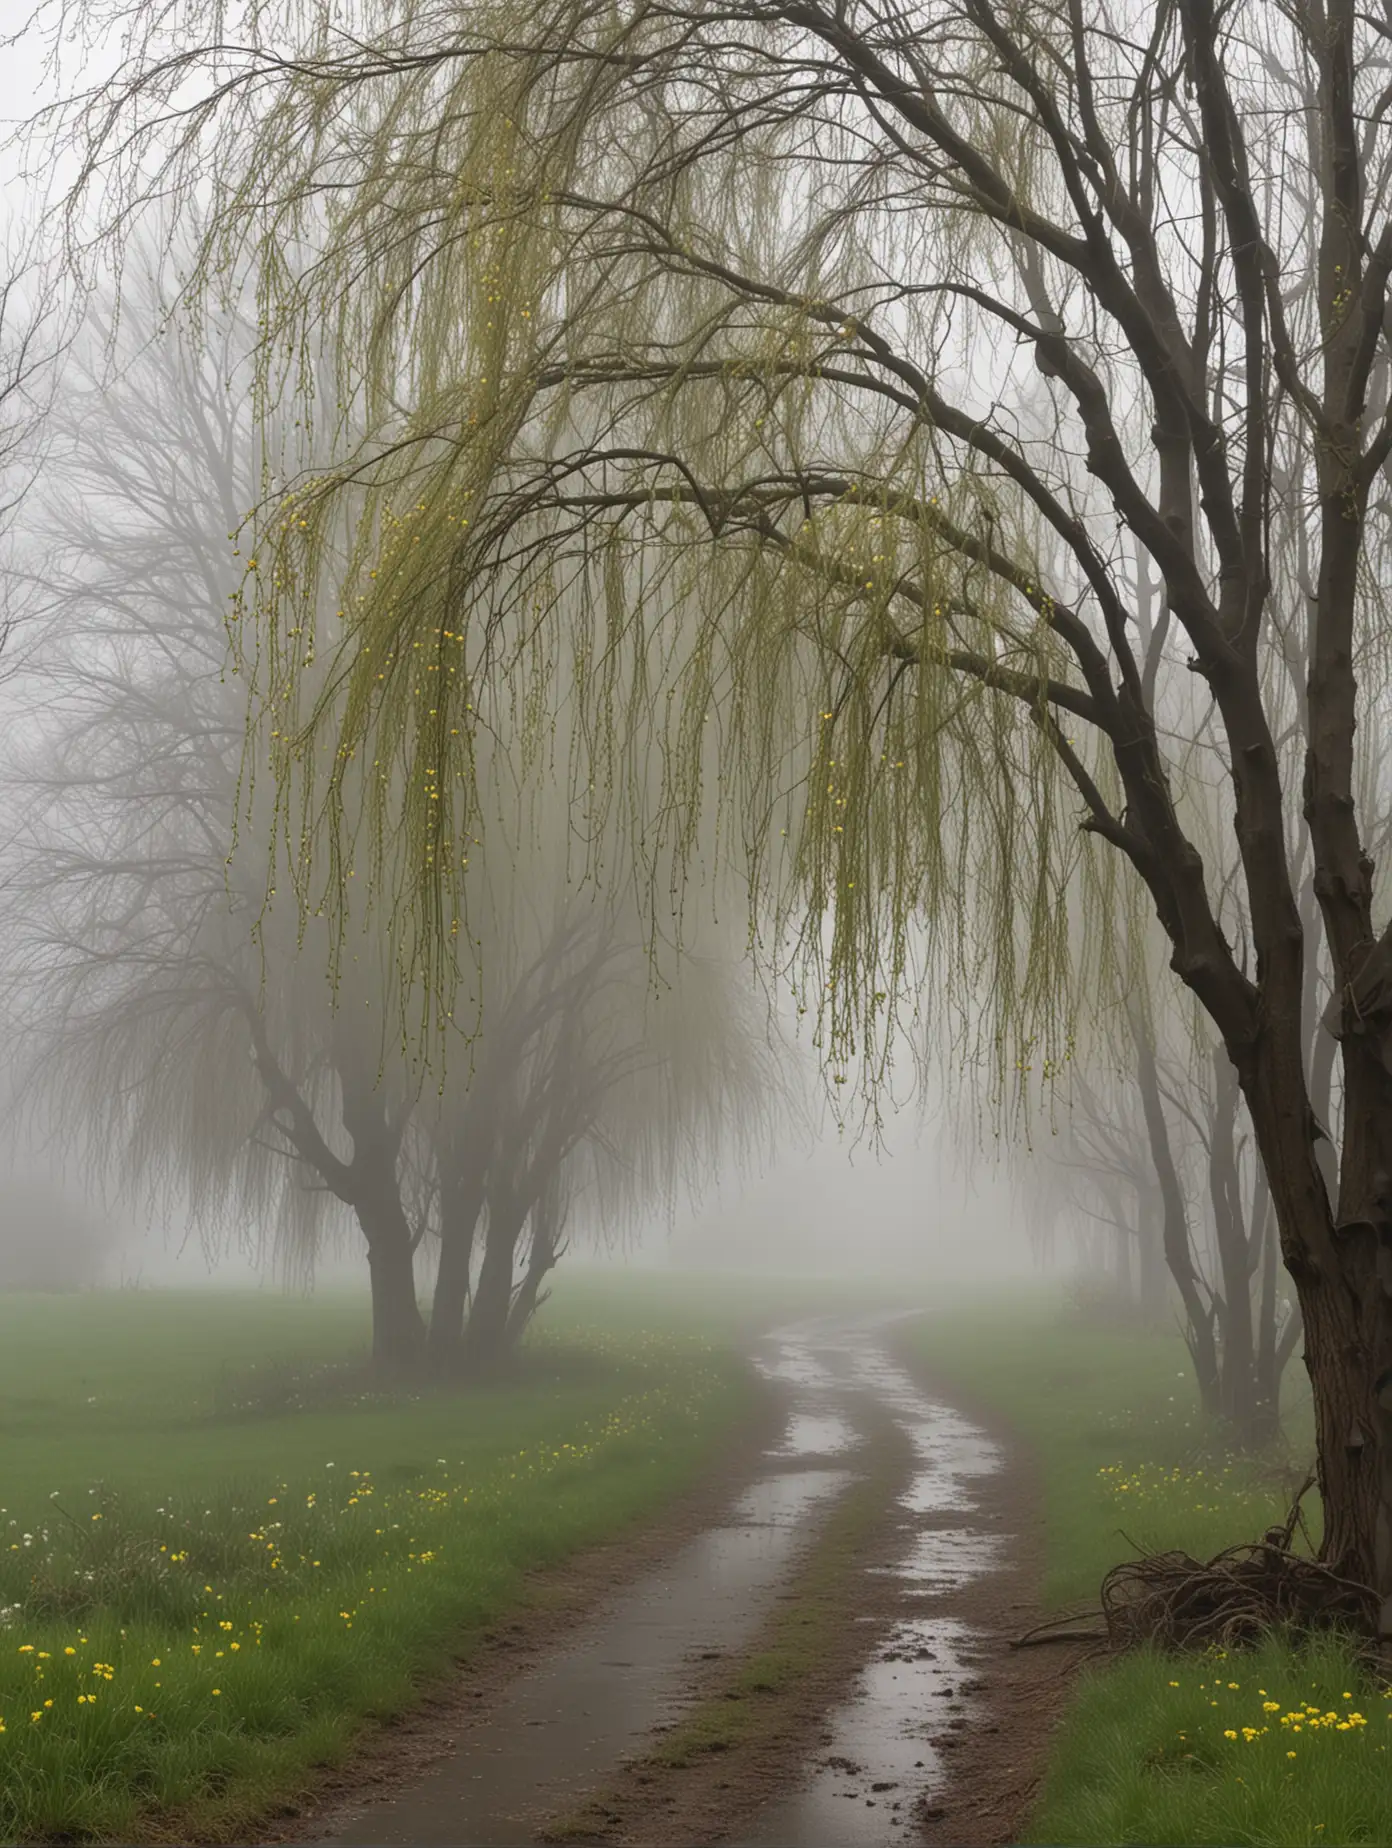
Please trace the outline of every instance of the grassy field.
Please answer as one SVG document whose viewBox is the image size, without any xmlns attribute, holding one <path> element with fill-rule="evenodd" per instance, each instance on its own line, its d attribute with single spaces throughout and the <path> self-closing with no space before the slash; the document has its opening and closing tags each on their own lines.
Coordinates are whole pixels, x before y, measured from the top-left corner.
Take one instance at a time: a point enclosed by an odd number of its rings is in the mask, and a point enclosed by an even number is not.
<svg viewBox="0 0 1392 1848">
<path fill-rule="evenodd" d="M 1258 1652 L 1179 1657 L 1145 1652 L 1085 1674 L 1063 1717 L 1041 1800 L 1026 1839 L 1040 1843 L 1312 1844 L 1392 1842 L 1392 1699 L 1334 1643 L 1295 1648 L 1274 1642 Z M 1177 1334 L 1104 1333 L 1066 1322 L 1057 1306 L 1036 1298 L 924 1322 L 911 1337 L 934 1367 L 999 1409 L 1029 1443 L 1041 1467 L 1048 1540 L 1046 1600 L 1057 1609 L 1094 1604 L 1102 1573 L 1133 1549 L 1181 1548 L 1200 1558 L 1250 1538 L 1283 1515 L 1312 1451 L 1309 1409 L 1298 1362 L 1290 1369 L 1284 1450 L 1254 1463 L 1226 1456 L 1200 1416 L 1182 1342 Z M 1306 1501 L 1317 1537 L 1319 1512 Z"/>
<path fill-rule="evenodd" d="M 419 1685 L 526 1592 L 525 1575 L 649 1513 L 688 1480 L 749 1407 L 749 1391 L 729 1341 L 739 1316 L 717 1320 L 709 1293 L 576 1284 L 542 1323 L 516 1381 L 482 1390 L 390 1398 L 367 1392 L 356 1365 L 366 1345 L 365 1305 L 349 1298 L 133 1293 L 0 1300 L 0 1837 L 226 1839 L 278 1797 L 303 1785 L 310 1767 L 342 1756 L 361 1721 L 402 1708 Z"/>
<path fill-rule="evenodd" d="M 648 1514 L 688 1481 L 750 1409 L 750 1389 L 734 1356 L 739 1338 L 777 1318 L 848 1304 L 846 1288 L 576 1276 L 563 1282 L 513 1381 L 483 1390 L 388 1397 L 367 1390 L 359 1367 L 367 1339 L 365 1305 L 350 1297 L 129 1293 L 0 1300 L 0 1832 L 4 1839 L 228 1839 L 347 1750 L 362 1721 L 398 1710 L 492 1621 L 528 1596 L 528 1574 Z M 1311 1843 L 1392 1841 L 1392 1702 L 1337 1649 L 1273 1647 L 1245 1658 L 1137 1656 L 1087 1675 L 1070 1701 L 1029 1838 L 1041 1842 Z M 1056 1303 L 1038 1296 L 930 1317 L 912 1334 L 936 1369 L 999 1408 L 1029 1442 L 1041 1466 L 1049 1541 L 1047 1598 L 1057 1609 L 1093 1602 L 1102 1572 L 1134 1546 L 1206 1554 L 1257 1533 L 1279 1515 L 1309 1456 L 1309 1408 L 1292 1392 L 1286 1454 L 1250 1464 L 1225 1457 L 1200 1419 L 1178 1336 L 1104 1333 L 1064 1322 Z"/>
</svg>

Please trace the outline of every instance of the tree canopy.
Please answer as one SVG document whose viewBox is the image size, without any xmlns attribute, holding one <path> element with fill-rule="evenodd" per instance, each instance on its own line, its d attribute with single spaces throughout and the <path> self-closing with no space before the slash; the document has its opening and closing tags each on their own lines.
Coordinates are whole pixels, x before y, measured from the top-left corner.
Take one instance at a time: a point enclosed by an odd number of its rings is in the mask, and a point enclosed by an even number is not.
<svg viewBox="0 0 1392 1848">
<path fill-rule="evenodd" d="M 143 201 L 196 201 L 205 227 L 188 299 L 207 302 L 255 262 L 262 320 L 261 403 L 292 395 L 334 450 L 332 465 L 271 469 L 240 614 L 244 660 L 271 725 L 285 857 L 305 911 L 341 908 L 359 847 L 401 846 L 372 870 L 411 973 L 449 1014 L 458 873 L 485 834 L 476 773 L 480 742 L 506 725 L 512 761 L 567 765 L 581 831 L 619 829 L 655 917 L 713 838 L 742 865 L 767 950 L 800 941 L 835 1060 L 853 1050 L 874 1076 L 900 994 L 960 1002 L 1001 1074 L 1063 1060 L 1074 998 L 1125 984 L 1122 908 L 1145 899 L 1176 971 L 1215 1025 L 1245 1097 L 1305 1320 L 1330 1556 L 1376 1589 L 1392 1634 L 1392 1177 L 1392 953 L 1364 745 L 1385 696 L 1392 393 L 1387 22 L 1343 0 L 1323 4 L 933 0 L 648 5 L 512 0 L 459 9 L 288 0 L 231 14 L 211 0 L 73 0 L 56 15 L 122 24 L 129 58 L 113 80 L 53 123 L 84 156 L 68 219 L 75 247 L 95 219 L 118 241 Z M 1341 1117 L 1324 1121 L 1310 1089 L 1311 936 L 1326 942 Z M 1194 785 L 1211 785 L 1237 861 L 1215 867 Z M 326 348 L 337 358 L 332 403 L 306 389 Z"/>
<path fill-rule="evenodd" d="M 502 1360 L 543 1296 L 547 1276 L 575 1233 L 616 1245 L 636 1221 L 701 1190 L 717 1162 L 751 1156 L 796 1107 L 792 1073 L 743 958 L 743 932 L 706 923 L 680 953 L 654 954 L 631 901 L 565 883 L 565 806 L 554 787 L 533 785 L 531 827 L 468 870 L 479 967 L 467 1025 L 453 1031 L 450 1061 L 428 1081 L 392 1017 L 394 957 L 386 914 L 350 913 L 342 937 L 267 895 L 273 795 L 242 785 L 245 695 L 227 668 L 226 603 L 240 573 L 226 534 L 255 488 L 256 431 L 228 388 L 255 337 L 236 312 L 208 325 L 202 341 L 145 338 L 161 304 L 156 283 L 132 280 L 115 333 L 123 364 L 117 381 L 81 376 L 76 352 L 49 422 L 50 454 L 27 525 L 28 617 L 18 668 L 32 692 L 28 725 L 10 742 L 2 770 L 16 827 L 5 851 L 0 960 L 23 1109 L 60 1128 L 91 1175 L 194 1220 L 214 1248 L 226 1240 L 302 1279 L 355 1218 L 373 1280 L 377 1359 L 402 1372 L 424 1365 L 426 1329 L 416 1306 L 417 1270 L 437 1272 L 429 1342 L 438 1370 Z M 113 332 L 114 315 L 95 307 L 88 356 Z"/>
</svg>

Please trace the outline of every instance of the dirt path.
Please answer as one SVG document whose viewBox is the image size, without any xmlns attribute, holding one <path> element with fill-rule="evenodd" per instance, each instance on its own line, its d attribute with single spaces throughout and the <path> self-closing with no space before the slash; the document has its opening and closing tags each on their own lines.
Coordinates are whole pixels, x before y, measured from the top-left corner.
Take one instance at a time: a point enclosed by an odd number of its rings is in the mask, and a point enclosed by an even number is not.
<svg viewBox="0 0 1392 1848">
<path fill-rule="evenodd" d="M 1009 1840 L 1031 1792 L 1048 1723 L 1038 1697 L 1059 1666 L 1005 1651 L 1005 1638 L 1031 1620 L 1036 1569 L 1032 1486 L 997 1438 L 917 1382 L 893 1353 L 894 1316 L 823 1318 L 772 1332 L 754 1356 L 783 1414 L 778 1440 L 765 1443 L 738 1492 L 707 1503 L 707 1522 L 624 1582 L 510 1675 L 468 1668 L 432 1752 L 378 1757 L 378 1792 L 349 1784 L 327 1811 L 277 1838 L 343 1843 L 519 1844 L 575 1838 L 672 1845 L 724 1840 L 748 1848 L 854 1848 L 915 1839 L 971 1843 Z"/>
<path fill-rule="evenodd" d="M 908 1841 L 984 1844 L 1011 1841 L 1026 1820 L 1071 1659 L 1012 1651 L 1008 1640 L 1033 1620 L 1042 1549 L 1036 1486 L 1028 1463 L 1005 1432 L 966 1417 L 896 1355 L 894 1318 L 877 1317 L 777 1331 L 764 1350 L 765 1369 L 797 1390 L 788 1442 L 855 1469 L 857 1481 L 789 1584 L 746 1661 L 705 1689 L 674 1733 L 631 1762 L 575 1813 L 552 1819 L 552 1837 L 676 1848 L 723 1841 L 744 1848 L 850 1848 Z"/>
</svg>

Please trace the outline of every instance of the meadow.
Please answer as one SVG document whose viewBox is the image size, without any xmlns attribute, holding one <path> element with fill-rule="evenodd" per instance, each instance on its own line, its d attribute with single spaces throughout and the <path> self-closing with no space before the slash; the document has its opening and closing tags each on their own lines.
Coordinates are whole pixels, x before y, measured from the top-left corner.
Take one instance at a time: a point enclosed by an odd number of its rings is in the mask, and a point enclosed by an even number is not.
<svg viewBox="0 0 1392 1848">
<path fill-rule="evenodd" d="M 535 1594 L 530 1574 L 648 1515 L 693 1478 L 750 1407 L 751 1388 L 735 1357 L 736 1316 L 711 1332 L 712 1305 L 698 1293 L 575 1285 L 542 1319 L 514 1379 L 488 1388 L 389 1395 L 373 1392 L 360 1365 L 367 1338 L 365 1306 L 355 1298 L 136 1292 L 0 1300 L 0 1838 L 228 1840 L 345 1754 L 362 1723 L 398 1712 L 497 1618 Z"/>
<path fill-rule="evenodd" d="M 536 1571 L 639 1522 L 695 1478 L 751 1413 L 754 1389 L 737 1357 L 743 1337 L 776 1319 L 877 1296 L 836 1287 L 610 1277 L 565 1279 L 506 1383 L 467 1390 L 377 1393 L 365 1375 L 366 1305 L 352 1296 L 131 1292 L 0 1299 L 0 1838 L 229 1841 L 312 1786 L 319 1768 L 345 1758 L 363 1724 L 400 1712 L 497 1620 L 547 1592 Z M 1044 1788 L 1025 1839 L 1042 1843 L 1368 1843 L 1392 1841 L 1392 1699 L 1337 1645 L 1274 1642 L 1239 1657 L 1139 1654 L 1087 1670 L 1065 1699 Z M 1200 1414 L 1179 1335 L 1081 1326 L 1039 1291 L 940 1312 L 905 1330 L 936 1373 L 1008 1418 L 1035 1456 L 1048 1544 L 1046 1603 L 1058 1611 L 1092 1604 L 1104 1570 L 1133 1549 L 1211 1554 L 1280 1518 L 1310 1456 L 1309 1411 L 1292 1368 L 1282 1449 L 1254 1460 L 1230 1456 Z"/>
<path fill-rule="evenodd" d="M 1287 1845 L 1392 1842 L 1392 1693 L 1334 1639 L 1301 1644 L 1276 1637 L 1254 1651 L 1180 1655 L 1145 1650 L 1086 1670 L 1065 1700 L 1042 1793 L 1023 1839 L 1040 1844 L 1142 1843 Z M 1199 1559 L 1252 1538 L 1283 1517 L 1313 1451 L 1309 1403 L 1298 1359 L 1287 1372 L 1283 1444 L 1256 1459 L 1231 1455 L 1201 1413 L 1179 1333 L 1080 1327 L 1049 1297 L 998 1299 L 973 1313 L 928 1319 L 908 1337 L 936 1370 L 997 1410 L 1030 1445 L 1039 1474 L 1047 1541 L 1045 1602 L 1057 1611 L 1093 1606 L 1104 1571 L 1133 1552 L 1180 1548 Z M 1314 1538 L 1320 1529 L 1313 1492 L 1304 1505 Z"/>
</svg>

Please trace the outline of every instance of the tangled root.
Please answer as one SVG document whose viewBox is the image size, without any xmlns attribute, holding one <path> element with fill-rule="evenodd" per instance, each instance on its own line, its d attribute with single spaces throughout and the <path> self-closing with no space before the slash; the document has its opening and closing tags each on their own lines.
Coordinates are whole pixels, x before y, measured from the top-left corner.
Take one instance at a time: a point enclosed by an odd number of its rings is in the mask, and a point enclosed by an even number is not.
<svg viewBox="0 0 1392 1848">
<path fill-rule="evenodd" d="M 1204 1563 L 1180 1551 L 1144 1556 L 1116 1565 L 1102 1582 L 1100 1611 L 1088 1615 L 1102 1619 L 1101 1630 L 1060 1632 L 1047 1624 L 1017 1640 L 1021 1643 L 1070 1640 L 1094 1642 L 1116 1652 L 1148 1644 L 1170 1651 L 1236 1648 L 1254 1643 L 1273 1630 L 1311 1631 L 1341 1629 L 1369 1639 L 1376 1634 L 1379 1599 L 1371 1588 L 1343 1577 L 1310 1555 L 1292 1550 L 1297 1526 L 1305 1532 L 1299 1504 L 1314 1481 L 1310 1477 L 1299 1492 L 1284 1525 L 1269 1529 L 1260 1542 L 1231 1546 Z M 1060 1622 L 1077 1623 L 1077 1615 Z"/>
<path fill-rule="evenodd" d="M 1277 1628 L 1305 1631 L 1340 1628 L 1367 1636 L 1375 1623 L 1379 1601 L 1369 1588 L 1340 1577 L 1319 1562 L 1262 1543 L 1229 1548 L 1205 1564 L 1177 1551 L 1121 1564 L 1110 1572 L 1102 1587 L 1102 1611 L 1109 1647 L 1118 1651 L 1148 1642 L 1166 1650 L 1243 1647 Z"/>
</svg>

